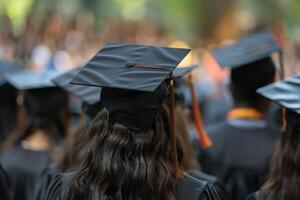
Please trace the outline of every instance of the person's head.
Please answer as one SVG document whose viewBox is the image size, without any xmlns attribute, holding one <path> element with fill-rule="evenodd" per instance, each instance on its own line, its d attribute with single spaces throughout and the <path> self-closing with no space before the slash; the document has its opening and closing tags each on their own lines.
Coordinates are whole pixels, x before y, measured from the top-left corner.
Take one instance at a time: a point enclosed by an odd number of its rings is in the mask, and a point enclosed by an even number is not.
<svg viewBox="0 0 300 200">
<path fill-rule="evenodd" d="M 17 96 L 17 90 L 13 87 L 8 84 L 4 84 L 0 86 L 0 143 L 4 141 L 14 129 L 14 128 L 17 124 L 17 119 L 16 121 L 17 115 L 17 100 L 16 102 Z"/>
<path fill-rule="evenodd" d="M 71 182 L 68 193 L 67 199 L 172 199 L 176 199 L 176 172 L 172 162 L 172 151 L 169 132 L 169 112 L 163 101 L 165 97 L 165 90 L 160 87 L 154 92 L 143 92 L 114 89 L 102 90 L 101 97 L 104 107 L 92 122 L 87 132 L 86 140 L 84 143 L 85 148 L 81 148 L 80 157 L 81 162 Z M 180 152 L 180 144 L 178 144 L 178 150 L 182 158 L 182 152 Z"/>
<path fill-rule="evenodd" d="M 261 190 L 261 199 L 264 199 L 268 194 L 270 199 L 275 200 L 285 200 L 298 199 L 300 195 L 299 185 L 300 185 L 300 127 L 300 115 L 288 110 L 287 113 L 287 125 L 286 130 L 282 132 L 281 139 L 274 154 L 273 159 L 271 165 L 271 171 L 268 179 Z"/>
<path fill-rule="evenodd" d="M 35 89 L 26 90 L 23 99 L 23 105 L 28 119 L 22 126 L 21 130 L 16 133 L 12 136 L 8 142 L 8 146 L 15 146 L 21 141 L 25 139 L 36 131 L 42 131 L 50 136 L 53 143 L 58 141 L 66 135 L 68 124 L 68 97 L 66 93 L 62 90 L 58 88 L 52 87 L 47 88 Z"/>
<path fill-rule="evenodd" d="M 271 57 L 267 57 L 258 61 L 248 64 L 232 69 L 230 78 L 231 80 L 230 88 L 233 96 L 234 101 L 236 106 L 244 106 L 251 107 L 257 109 L 261 111 L 266 111 L 268 107 L 268 102 L 262 97 L 258 94 L 256 92 L 257 89 L 264 86 L 274 82 L 275 78 L 275 74 L 276 70 L 273 62 L 272 61 Z"/>
</svg>

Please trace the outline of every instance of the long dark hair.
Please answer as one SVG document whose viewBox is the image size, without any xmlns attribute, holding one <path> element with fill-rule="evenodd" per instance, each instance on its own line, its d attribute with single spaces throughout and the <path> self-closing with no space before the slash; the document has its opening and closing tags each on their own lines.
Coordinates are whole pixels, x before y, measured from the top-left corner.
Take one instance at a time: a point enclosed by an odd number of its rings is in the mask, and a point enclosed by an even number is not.
<svg viewBox="0 0 300 200">
<path fill-rule="evenodd" d="M 93 121 L 87 133 L 87 141 L 84 145 L 85 147 L 80 156 L 82 161 L 72 177 L 69 187 L 65 197 L 69 200 L 91 199 L 96 200 L 112 199 L 116 200 L 139 199 L 159 199 L 170 200 L 177 199 L 176 184 L 176 171 L 172 165 L 171 156 L 171 149 L 168 122 L 169 115 L 167 107 L 163 105 L 156 114 L 155 121 L 152 128 L 137 133 L 118 123 L 109 124 L 109 114 L 106 108 L 102 109 Z M 182 156 L 182 151 L 178 154 Z"/>
<path fill-rule="evenodd" d="M 21 125 L 20 126 L 15 133 L 11 135 L 5 143 L 2 150 L 6 150 L 7 149 L 15 146 L 32 134 L 36 130 L 42 130 L 49 135 L 53 143 L 57 142 L 59 140 L 64 137 L 67 131 L 67 117 L 68 101 L 68 97 L 66 92 L 58 88 L 44 88 L 40 89 L 34 89 L 26 91 L 24 95 L 24 107 L 26 111 L 28 120 Z"/>
<path fill-rule="evenodd" d="M 271 166 L 271 171 L 268 179 L 262 188 L 260 194 L 260 199 L 263 200 L 267 199 L 278 200 L 294 200 L 299 199 L 300 195 L 300 189 L 299 191 L 300 181 L 300 118 L 298 115 L 298 121 L 296 126 L 288 127 L 282 134 L 280 143 L 277 148 L 274 154 Z"/>
</svg>

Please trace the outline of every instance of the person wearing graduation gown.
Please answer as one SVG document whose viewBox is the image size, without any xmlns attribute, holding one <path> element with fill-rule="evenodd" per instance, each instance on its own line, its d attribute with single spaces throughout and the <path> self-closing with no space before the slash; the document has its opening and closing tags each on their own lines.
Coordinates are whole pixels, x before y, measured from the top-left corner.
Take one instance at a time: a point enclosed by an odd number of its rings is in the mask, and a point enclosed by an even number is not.
<svg viewBox="0 0 300 200">
<path fill-rule="evenodd" d="M 81 68 L 77 68 L 72 70 L 58 76 L 51 80 L 55 85 L 75 96 L 82 101 L 80 118 L 79 122 L 75 128 L 69 132 L 67 136 L 62 143 L 62 149 L 59 156 L 54 160 L 52 165 L 48 168 L 44 170 L 43 174 L 33 199 L 38 200 L 45 198 L 46 192 L 53 177 L 59 172 L 65 172 L 72 171 L 72 169 L 75 169 L 79 162 L 78 155 L 81 149 L 85 148 L 85 143 L 86 139 L 84 134 L 88 128 L 90 123 L 101 109 L 100 96 L 101 88 L 70 84 L 70 82 L 75 75 L 81 70 Z"/>
<path fill-rule="evenodd" d="M 270 128 L 266 121 L 265 115 L 268 109 L 269 102 L 265 99 L 256 93 L 256 89 L 274 82 L 275 76 L 275 67 L 270 55 L 274 51 L 281 49 L 268 32 L 262 32 L 249 36 L 230 46 L 214 50 L 213 54 L 221 66 L 228 66 L 232 69 L 230 77 L 231 82 L 230 87 L 234 101 L 234 107 L 227 115 L 227 120 L 213 126 L 207 127 L 207 131 L 214 144 L 211 148 L 205 149 L 199 157 L 204 172 L 212 174 L 218 177 L 223 185 L 230 199 L 235 200 L 243 199 L 250 193 L 257 190 L 261 186 L 268 171 L 268 167 L 271 155 L 274 150 L 279 134 L 278 130 Z"/>
<path fill-rule="evenodd" d="M 67 114 L 68 98 L 66 93 L 52 84 L 49 80 L 58 74 L 55 72 L 41 72 L 37 73 L 23 70 L 18 72 L 10 74 L 6 77 L 8 82 L 18 89 L 24 90 L 24 97 L 23 105 L 28 117 L 28 121 L 24 122 L 24 127 L 10 137 L 4 145 L 4 151 L 0 157 L 0 161 L 7 174 L 9 183 L 9 190 L 12 200 L 32 200 L 34 193 L 42 172 L 48 167 L 51 162 L 50 155 L 53 151 L 54 147 L 58 145 L 65 136 L 67 129 Z"/>
<path fill-rule="evenodd" d="M 280 143 L 277 147 L 272 160 L 270 173 L 267 180 L 259 191 L 249 196 L 247 200 L 297 200 L 300 196 L 300 188 L 299 190 L 300 180 L 299 172 L 300 164 L 300 156 L 299 158 L 300 150 L 300 73 L 294 76 L 259 89 L 258 93 L 271 100 L 277 103 L 286 109 L 285 112 L 285 127 L 282 132 L 281 136 Z"/>
<path fill-rule="evenodd" d="M 101 96 L 101 101 L 104 107 L 92 122 L 86 134 L 89 139 L 87 146 L 81 153 L 81 162 L 77 169 L 71 173 L 59 174 L 53 179 L 48 190 L 46 200 L 65 199 L 93 199 L 97 200 L 104 199 L 204 199 L 222 199 L 211 184 L 196 179 L 180 171 L 178 155 L 175 151 L 180 151 L 178 140 L 173 131 L 175 127 L 171 120 L 172 107 L 170 102 L 170 111 L 164 103 L 167 93 L 167 84 L 171 94 L 173 81 L 171 74 L 178 64 L 188 53 L 189 49 L 166 48 L 153 46 L 113 43 L 109 43 L 93 57 L 72 81 L 73 84 L 77 84 L 102 87 Z M 170 76 L 170 80 L 168 84 L 164 81 Z"/>
</svg>

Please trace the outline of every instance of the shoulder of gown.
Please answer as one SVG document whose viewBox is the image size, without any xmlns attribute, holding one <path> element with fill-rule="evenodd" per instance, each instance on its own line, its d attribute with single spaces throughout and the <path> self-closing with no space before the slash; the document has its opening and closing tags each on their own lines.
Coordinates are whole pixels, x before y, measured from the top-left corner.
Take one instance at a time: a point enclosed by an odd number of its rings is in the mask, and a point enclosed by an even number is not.
<svg viewBox="0 0 300 200">
<path fill-rule="evenodd" d="M 183 179 L 178 182 L 177 186 L 179 193 L 179 195 L 180 199 L 199 200 L 224 200 L 224 198 L 223 194 L 219 191 L 218 191 L 214 185 L 214 184 L 199 180 L 191 176 L 187 175 Z"/>
<path fill-rule="evenodd" d="M 245 199 L 248 200 L 258 200 L 259 198 L 259 192 L 255 192 L 251 194 Z"/>
<path fill-rule="evenodd" d="M 52 179 L 47 190 L 44 200 L 61 200 L 62 194 L 62 190 L 63 174 L 61 173 L 57 174 L 52 178 Z"/>
<path fill-rule="evenodd" d="M 177 186 L 179 194 L 180 199 L 199 200 L 224 200 L 224 198 L 222 194 L 217 190 L 213 184 L 203 181 L 201 181 L 188 175 L 186 175 L 184 179 L 178 181 Z M 63 187 L 65 179 L 66 179 L 66 175 L 61 174 L 57 174 L 52 180 L 47 191 L 46 197 L 45 200 L 62 200 L 62 194 L 64 191 Z"/>
</svg>

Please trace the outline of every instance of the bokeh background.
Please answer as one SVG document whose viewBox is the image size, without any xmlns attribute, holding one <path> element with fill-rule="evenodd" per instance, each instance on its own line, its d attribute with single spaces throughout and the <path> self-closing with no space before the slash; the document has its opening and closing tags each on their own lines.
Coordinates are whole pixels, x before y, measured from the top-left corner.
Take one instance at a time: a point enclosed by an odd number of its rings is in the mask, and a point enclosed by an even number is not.
<svg viewBox="0 0 300 200">
<path fill-rule="evenodd" d="M 215 106 L 218 102 L 224 103 L 228 96 L 225 88 L 228 72 L 221 70 L 210 54 L 205 51 L 221 44 L 230 42 L 243 35 L 266 27 L 272 31 L 279 42 L 283 45 L 286 75 L 290 75 L 299 72 L 300 58 L 300 0 L 294 0 L 0 0 L 0 59 L 16 62 L 28 68 L 36 70 L 54 69 L 67 70 L 83 65 L 107 42 L 113 42 L 117 41 L 179 47 L 189 47 L 193 49 L 192 53 L 182 64 L 200 63 L 200 67 L 194 74 L 197 86 L 197 93 L 202 105 L 206 108 L 212 105 L 209 109 L 220 108 Z M 212 113 L 208 114 L 215 118 L 216 114 Z M 211 117 L 205 115 L 205 119 Z M 223 112 L 219 110 L 215 112 Z"/>
</svg>

